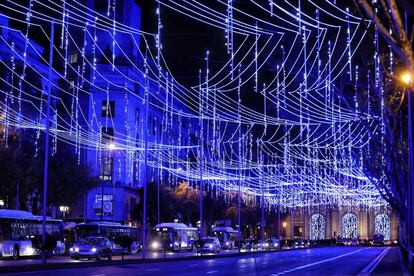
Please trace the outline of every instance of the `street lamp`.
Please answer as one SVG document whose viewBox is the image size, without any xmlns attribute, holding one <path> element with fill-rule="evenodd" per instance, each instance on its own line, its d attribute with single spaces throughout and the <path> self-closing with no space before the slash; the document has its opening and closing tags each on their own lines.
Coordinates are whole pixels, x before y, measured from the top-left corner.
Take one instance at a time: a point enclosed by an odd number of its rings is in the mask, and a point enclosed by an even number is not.
<svg viewBox="0 0 414 276">
<path fill-rule="evenodd" d="M 110 143 L 108 146 L 108 149 L 111 151 L 115 149 L 116 148 L 114 143 Z"/>
<path fill-rule="evenodd" d="M 411 91 L 410 91 L 413 87 L 414 82 L 413 71 L 405 71 L 400 75 L 400 80 L 407 89 L 408 107 L 408 183 L 407 187 L 408 201 L 408 244 L 410 249 L 410 253 L 412 253 L 412 248 L 411 248 L 413 240 L 412 238 L 413 228 L 414 228 L 412 214 L 413 216 L 413 200 L 412 196 L 414 185 L 414 176 L 413 167 L 414 163 L 413 148 L 413 139 L 412 116 L 412 108 Z"/>
<path fill-rule="evenodd" d="M 59 206 L 59 210 L 61 211 L 63 219 L 64 217 L 65 219 L 66 214 L 69 210 L 69 206 L 67 206 L 61 205 L 63 206 Z"/>
<path fill-rule="evenodd" d="M 408 86 L 412 86 L 414 77 L 413 78 L 413 74 L 410 72 L 406 71 L 401 74 L 400 79 L 402 81 L 404 85 Z"/>
<path fill-rule="evenodd" d="M 283 236 L 286 237 L 286 232 L 287 222 L 283 222 L 282 224 L 283 230 Z"/>
</svg>

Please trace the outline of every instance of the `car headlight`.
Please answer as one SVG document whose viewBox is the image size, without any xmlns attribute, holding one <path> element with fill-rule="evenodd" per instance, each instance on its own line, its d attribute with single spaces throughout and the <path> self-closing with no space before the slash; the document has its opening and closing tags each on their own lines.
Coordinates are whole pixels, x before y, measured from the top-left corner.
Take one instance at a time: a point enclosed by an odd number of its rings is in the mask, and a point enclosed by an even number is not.
<svg viewBox="0 0 414 276">
<path fill-rule="evenodd" d="M 209 244 L 209 248 L 213 248 L 213 245 L 211 244 Z"/>
<path fill-rule="evenodd" d="M 151 244 L 151 247 L 154 249 L 158 249 L 159 247 L 159 243 L 155 241 Z"/>
<path fill-rule="evenodd" d="M 77 246 L 74 250 L 75 252 L 79 252 L 79 248 Z"/>
<path fill-rule="evenodd" d="M 269 246 L 269 243 L 265 243 L 264 246 L 267 247 Z"/>
<path fill-rule="evenodd" d="M 168 245 L 171 247 L 174 245 L 171 243 Z"/>
<path fill-rule="evenodd" d="M 72 252 L 74 251 L 74 248 L 70 248 L 69 251 Z"/>
<path fill-rule="evenodd" d="M 98 250 L 96 248 L 92 248 L 91 250 L 92 252 L 96 252 Z"/>
<path fill-rule="evenodd" d="M 228 246 L 229 244 L 229 242 L 224 243 Z"/>
</svg>

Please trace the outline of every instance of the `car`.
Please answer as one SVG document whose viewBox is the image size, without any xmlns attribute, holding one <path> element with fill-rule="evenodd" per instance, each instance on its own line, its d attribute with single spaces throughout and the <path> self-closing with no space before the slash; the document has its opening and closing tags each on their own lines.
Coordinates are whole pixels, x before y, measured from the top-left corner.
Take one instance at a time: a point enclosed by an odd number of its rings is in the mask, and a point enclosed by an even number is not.
<svg viewBox="0 0 414 276">
<path fill-rule="evenodd" d="M 258 248 L 258 241 L 252 238 L 250 238 L 245 240 L 244 246 L 246 250 L 253 250 L 257 248 Z"/>
<path fill-rule="evenodd" d="M 293 248 L 304 248 L 305 246 L 305 241 L 302 239 L 295 239 L 293 243 Z"/>
<path fill-rule="evenodd" d="M 274 238 L 270 238 L 270 239 L 265 240 L 263 244 L 263 250 L 271 250 L 280 249 L 280 241 Z"/>
<path fill-rule="evenodd" d="M 103 237 L 89 237 L 79 241 L 74 246 L 70 248 L 69 252 L 71 258 L 75 259 L 86 258 L 90 259 L 95 257 L 98 261 L 103 258 L 107 258 L 108 260 L 112 260 L 112 244 L 107 238 Z"/>
<path fill-rule="evenodd" d="M 360 245 L 363 246 L 371 246 L 373 241 L 368 239 L 364 239 L 360 241 Z"/>
<path fill-rule="evenodd" d="M 200 244 L 200 250 L 203 252 L 214 252 L 219 253 L 220 249 L 220 242 L 218 238 L 216 237 L 205 237 L 201 239 Z"/>
</svg>

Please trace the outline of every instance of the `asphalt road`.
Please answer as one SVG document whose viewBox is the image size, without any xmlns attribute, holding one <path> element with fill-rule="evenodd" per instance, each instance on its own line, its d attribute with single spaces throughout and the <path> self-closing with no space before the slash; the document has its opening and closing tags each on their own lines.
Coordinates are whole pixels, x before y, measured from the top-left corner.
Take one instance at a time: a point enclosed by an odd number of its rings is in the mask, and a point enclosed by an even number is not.
<svg viewBox="0 0 414 276">
<path fill-rule="evenodd" d="M 41 257 L 23 257 L 18 260 L 11 260 L 10 258 L 6 258 L 0 259 L 0 267 L 10 266 L 41 265 Z M 147 252 L 146 257 L 148 259 L 155 259 L 187 257 L 195 256 L 198 254 L 194 251 L 190 252 L 182 251 L 184 252 L 166 252 L 164 256 L 164 252 Z M 83 263 L 87 262 L 92 263 L 97 261 L 94 259 L 89 260 L 87 259 L 82 259 L 78 260 L 72 259 L 68 256 L 54 256 L 46 261 L 51 264 L 66 263 Z M 126 260 L 138 260 L 142 259 L 142 254 L 140 253 L 129 255 L 125 255 L 124 258 Z M 237 253 L 237 250 L 222 250 L 218 255 Z M 123 258 L 119 255 L 114 255 L 112 260 L 120 260 Z M 202 255 L 216 255 L 211 253 L 205 253 Z M 106 261 L 105 259 L 102 261 Z"/>
<path fill-rule="evenodd" d="M 320 275 L 369 275 L 403 275 L 398 256 L 398 248 L 374 247 L 327 247 L 267 253 L 262 253 L 243 256 L 196 260 L 174 261 L 147 263 L 104 266 L 85 268 L 40 271 L 21 273 L 21 275 L 68 275 L 72 276 L 91 275 L 99 276 L 108 275 L 224 275 Z"/>
</svg>

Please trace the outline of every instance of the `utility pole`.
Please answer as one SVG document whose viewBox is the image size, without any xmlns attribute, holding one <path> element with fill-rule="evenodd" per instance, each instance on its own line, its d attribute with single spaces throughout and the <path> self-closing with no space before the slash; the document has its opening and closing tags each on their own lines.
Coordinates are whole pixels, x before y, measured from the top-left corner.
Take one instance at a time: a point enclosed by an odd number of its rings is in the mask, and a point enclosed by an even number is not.
<svg viewBox="0 0 414 276">
<path fill-rule="evenodd" d="M 49 61 L 49 74 L 48 85 L 47 108 L 46 112 L 45 133 L 45 146 L 44 169 L 43 193 L 42 226 L 42 264 L 46 264 L 46 253 L 45 249 L 46 239 L 46 213 L 47 201 L 48 179 L 49 147 L 49 141 L 50 119 L 50 108 L 51 96 L 53 64 L 53 57 L 54 25 L 54 20 L 52 19 L 51 25 L 51 29 Z"/>
<path fill-rule="evenodd" d="M 265 170 L 264 161 L 263 149 L 263 145 L 261 142 L 261 164 L 262 162 L 261 175 L 262 184 L 261 191 L 261 241 L 263 244 L 265 233 L 264 234 L 265 222 L 265 217 L 264 207 L 265 203 L 264 198 L 264 189 L 265 183 L 264 168 Z"/>
<path fill-rule="evenodd" d="M 238 144 L 238 193 L 238 251 L 240 254 L 241 250 L 241 168 L 242 156 L 241 158 L 242 152 L 241 146 L 242 140 L 241 142 L 242 137 L 241 130 L 241 107 L 240 109 L 241 101 L 241 80 L 240 69 L 241 65 L 239 65 L 238 70 L 239 79 L 238 86 L 238 119 L 239 123 L 238 136 L 239 139 Z"/>
<path fill-rule="evenodd" d="M 146 257 L 146 234 L 147 228 L 146 230 L 147 208 L 147 193 L 148 171 L 148 145 L 149 131 L 143 131 L 144 139 L 144 171 L 145 175 L 143 187 L 144 188 L 143 201 L 143 214 L 142 231 L 143 229 L 142 238 L 142 258 L 145 259 Z M 147 56 L 145 59 L 145 96 L 144 94 L 145 100 L 145 120 L 143 126 L 144 127 L 148 128 L 148 116 L 149 108 L 148 103 L 149 99 L 148 82 L 147 77 L 148 73 L 147 60 Z"/>
</svg>

